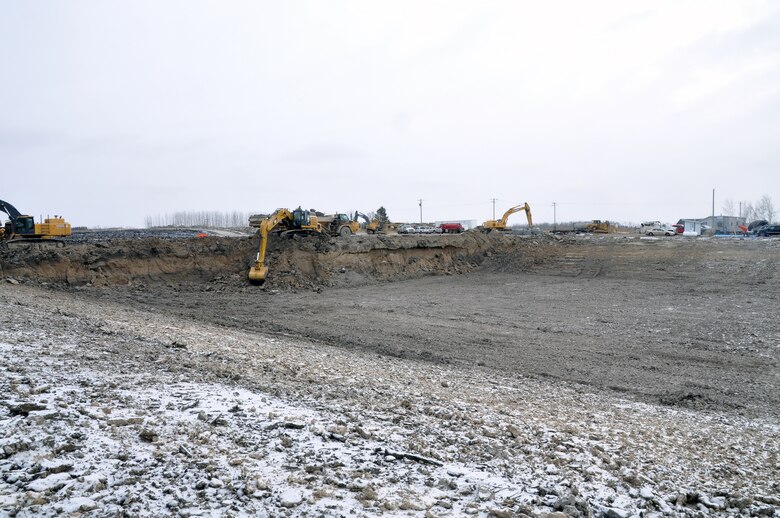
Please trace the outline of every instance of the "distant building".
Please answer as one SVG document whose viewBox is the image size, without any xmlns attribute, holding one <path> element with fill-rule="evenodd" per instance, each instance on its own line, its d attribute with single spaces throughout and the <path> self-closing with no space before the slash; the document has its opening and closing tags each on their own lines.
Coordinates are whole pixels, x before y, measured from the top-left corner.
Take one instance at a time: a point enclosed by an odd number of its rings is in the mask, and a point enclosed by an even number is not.
<svg viewBox="0 0 780 518">
<path fill-rule="evenodd" d="M 677 222 L 680 224 L 684 224 L 694 222 L 700 225 L 704 225 L 708 228 L 723 233 L 737 233 L 741 232 L 738 226 L 746 226 L 746 219 L 741 217 L 719 215 L 721 216 L 710 216 L 705 218 L 691 219 L 682 219 Z"/>
</svg>

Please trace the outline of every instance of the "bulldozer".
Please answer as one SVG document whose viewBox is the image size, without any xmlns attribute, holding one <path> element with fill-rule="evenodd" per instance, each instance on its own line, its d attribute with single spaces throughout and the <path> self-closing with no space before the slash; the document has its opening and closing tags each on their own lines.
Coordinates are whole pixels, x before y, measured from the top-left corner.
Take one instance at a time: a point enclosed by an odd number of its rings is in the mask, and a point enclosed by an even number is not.
<svg viewBox="0 0 780 518">
<path fill-rule="evenodd" d="M 585 225 L 585 231 L 591 233 L 611 233 L 615 231 L 615 226 L 608 221 L 596 220 L 591 220 L 593 221 Z"/>
<path fill-rule="evenodd" d="M 48 217 L 41 223 L 35 223 L 34 216 L 24 215 L 9 203 L 0 199 L 0 210 L 8 215 L 9 219 L 0 230 L 0 240 L 7 242 L 39 242 L 43 241 L 62 242 L 59 238 L 71 236 L 71 225 L 60 216 Z"/>
<path fill-rule="evenodd" d="M 480 228 L 482 231 L 487 233 L 495 230 L 504 231 L 508 229 L 507 222 L 509 217 L 516 212 L 525 211 L 529 228 L 533 225 L 532 220 L 531 209 L 527 202 L 523 204 L 512 207 L 505 212 L 500 220 L 486 220 Z"/>
</svg>

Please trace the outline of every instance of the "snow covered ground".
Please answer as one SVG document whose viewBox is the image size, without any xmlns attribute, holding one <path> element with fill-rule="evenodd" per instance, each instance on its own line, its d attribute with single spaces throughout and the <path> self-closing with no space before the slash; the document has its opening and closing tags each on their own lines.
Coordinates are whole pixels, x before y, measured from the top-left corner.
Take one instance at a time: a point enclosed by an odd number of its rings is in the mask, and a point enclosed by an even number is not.
<svg viewBox="0 0 780 518">
<path fill-rule="evenodd" d="M 265 336 L 79 299 L 71 295 L 3 283 L 0 292 L 5 318 L 0 334 L 0 515 L 47 516 L 76 513 L 99 516 L 376 516 L 680 516 L 731 515 L 780 516 L 780 425 L 772 419 L 748 419 L 729 414 L 689 412 L 633 402 L 544 380 L 499 375 L 479 367 L 457 368 L 365 354 L 289 337 Z"/>
</svg>

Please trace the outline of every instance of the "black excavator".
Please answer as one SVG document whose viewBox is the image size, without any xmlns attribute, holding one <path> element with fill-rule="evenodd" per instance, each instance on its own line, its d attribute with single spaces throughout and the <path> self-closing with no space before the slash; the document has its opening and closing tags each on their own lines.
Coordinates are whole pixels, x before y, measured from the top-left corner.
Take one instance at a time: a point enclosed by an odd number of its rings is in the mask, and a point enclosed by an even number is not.
<svg viewBox="0 0 780 518">
<path fill-rule="evenodd" d="M 36 223 L 33 216 L 25 215 L 21 214 L 14 206 L 7 202 L 0 200 L 0 210 L 8 215 L 9 219 L 0 230 L 0 242 L 16 242 L 61 241 L 57 238 L 65 237 L 71 235 L 71 225 L 60 216 L 55 216 L 52 218 L 46 218 L 43 223 Z"/>
</svg>

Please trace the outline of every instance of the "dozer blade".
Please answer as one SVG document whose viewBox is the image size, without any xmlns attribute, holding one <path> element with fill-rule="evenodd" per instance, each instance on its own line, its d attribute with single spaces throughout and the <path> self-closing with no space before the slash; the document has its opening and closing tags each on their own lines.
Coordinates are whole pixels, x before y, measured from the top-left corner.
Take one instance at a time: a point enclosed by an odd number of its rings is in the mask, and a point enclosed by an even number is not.
<svg viewBox="0 0 780 518">
<path fill-rule="evenodd" d="M 249 281 L 254 284 L 262 284 L 265 280 L 268 272 L 268 268 L 264 266 L 253 266 L 250 270 L 248 276 Z"/>
</svg>

